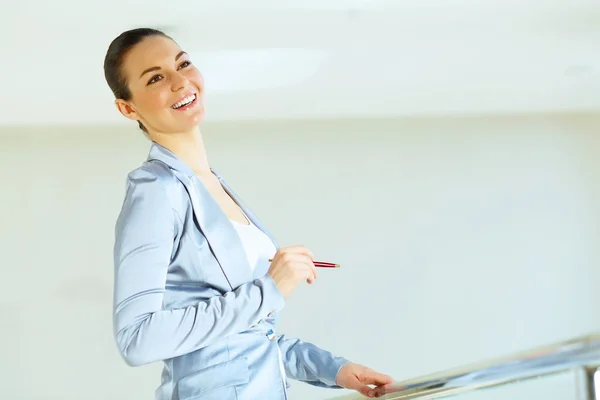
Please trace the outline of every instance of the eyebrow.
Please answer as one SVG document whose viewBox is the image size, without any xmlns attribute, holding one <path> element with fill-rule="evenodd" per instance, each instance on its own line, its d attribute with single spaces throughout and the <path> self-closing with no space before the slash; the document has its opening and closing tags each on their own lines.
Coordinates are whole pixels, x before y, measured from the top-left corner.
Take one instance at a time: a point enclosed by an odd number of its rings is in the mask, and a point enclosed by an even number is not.
<svg viewBox="0 0 600 400">
<path fill-rule="evenodd" d="M 157 66 L 153 67 L 151 67 L 145 70 L 141 73 L 140 78 L 144 76 L 146 73 L 158 70 L 162 69 L 161 68 Z M 185 54 L 188 54 L 184 51 L 180 51 L 175 58 L 175 62 Z"/>
</svg>

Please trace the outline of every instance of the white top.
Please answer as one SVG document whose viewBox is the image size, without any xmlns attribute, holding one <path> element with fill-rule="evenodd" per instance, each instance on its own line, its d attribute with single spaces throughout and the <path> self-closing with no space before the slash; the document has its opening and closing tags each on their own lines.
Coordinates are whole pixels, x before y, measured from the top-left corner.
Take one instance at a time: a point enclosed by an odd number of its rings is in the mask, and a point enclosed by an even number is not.
<svg viewBox="0 0 600 400">
<path fill-rule="evenodd" d="M 253 273 L 257 267 L 266 267 L 270 264 L 268 260 L 274 257 L 277 250 L 275 246 L 269 237 L 252 223 L 248 225 L 235 221 L 231 220 L 243 244 L 249 264 Z"/>
<path fill-rule="evenodd" d="M 266 268 L 269 263 L 269 259 L 273 258 L 277 250 L 275 246 L 269 237 L 251 222 L 247 225 L 233 220 L 231 220 L 243 244 L 251 270 L 254 272 L 258 266 L 262 266 L 263 263 Z M 286 383 L 286 377 L 285 370 L 283 365 L 281 352 L 277 344 L 279 359 L 280 370 L 283 380 L 284 390 L 287 395 Z"/>
</svg>

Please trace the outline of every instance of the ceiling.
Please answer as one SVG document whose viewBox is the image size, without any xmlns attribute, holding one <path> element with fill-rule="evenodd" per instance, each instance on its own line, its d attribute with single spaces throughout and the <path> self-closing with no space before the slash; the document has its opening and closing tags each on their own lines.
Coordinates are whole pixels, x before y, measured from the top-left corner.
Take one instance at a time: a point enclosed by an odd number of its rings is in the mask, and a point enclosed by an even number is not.
<svg viewBox="0 0 600 400">
<path fill-rule="evenodd" d="M 2 8 L 0 19 L 2 58 L 3 93 L 0 99 L 0 125 L 95 124 L 119 124 L 128 122 L 116 111 L 101 68 L 105 50 L 112 39 L 123 30 L 141 25 L 162 28 L 177 40 L 203 72 L 207 86 L 207 119 L 361 117 L 421 115 L 484 114 L 600 110 L 600 2 L 587 0 L 321 0 L 229 0 L 211 1 L 105 0 L 101 2 L 23 0 Z"/>
</svg>

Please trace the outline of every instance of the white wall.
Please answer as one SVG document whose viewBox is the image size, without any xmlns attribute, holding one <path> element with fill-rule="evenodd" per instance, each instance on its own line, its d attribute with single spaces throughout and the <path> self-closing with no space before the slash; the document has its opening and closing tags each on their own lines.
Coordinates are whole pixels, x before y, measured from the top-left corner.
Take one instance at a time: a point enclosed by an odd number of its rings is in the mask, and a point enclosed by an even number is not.
<svg viewBox="0 0 600 400">
<path fill-rule="evenodd" d="M 365 117 L 373 118 L 398 116 L 600 111 L 600 2 L 593 0 L 305 0 L 228 0 L 212 1 L 178 0 L 177 7 L 165 7 L 162 0 L 128 1 L 108 0 L 97 2 L 62 0 L 60 9 L 49 0 L 12 1 L 0 14 L 0 72 L 5 78 L 0 99 L 0 123 L 38 125 L 122 123 L 123 117 L 114 110 L 113 97 L 104 80 L 102 69 L 104 54 L 111 40 L 126 29 L 142 26 L 162 28 L 182 45 L 206 77 L 207 118 L 213 120 Z M 53 78 L 36 80 L 40 69 L 36 62 L 14 62 L 28 59 L 44 60 L 44 75 Z"/>
<path fill-rule="evenodd" d="M 210 124 L 205 129 L 211 161 L 270 227 L 282 244 L 306 243 L 319 259 L 342 263 L 342 269 L 321 272 L 316 286 L 302 286 L 288 302 L 279 329 L 403 379 L 599 330 L 600 273 L 600 137 L 597 133 L 600 115 L 590 115 L 452 119 L 395 120 Z M 0 294 L 2 321 L 0 335 L 1 372 L 0 391 L 10 399 L 150 399 L 159 381 L 160 364 L 130 369 L 119 359 L 111 334 L 113 226 L 124 194 L 124 178 L 147 155 L 148 143 L 139 131 L 117 128 L 5 129 L 0 134 L 0 179 L 2 183 L 0 246 L 4 287 Z M 291 399 L 322 399 L 344 394 L 293 383 Z"/>
</svg>

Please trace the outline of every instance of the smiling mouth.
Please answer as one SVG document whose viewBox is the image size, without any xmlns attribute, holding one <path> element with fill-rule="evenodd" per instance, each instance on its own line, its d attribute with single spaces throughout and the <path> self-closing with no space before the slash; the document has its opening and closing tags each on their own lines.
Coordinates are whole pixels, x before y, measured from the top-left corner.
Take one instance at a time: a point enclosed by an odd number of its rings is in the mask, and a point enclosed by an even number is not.
<svg viewBox="0 0 600 400">
<path fill-rule="evenodd" d="M 197 99 L 197 95 L 196 94 L 192 94 L 192 95 L 186 97 L 177 103 L 171 106 L 171 108 L 176 110 L 179 109 L 185 108 L 185 107 L 190 105 L 191 104 Z"/>
</svg>

